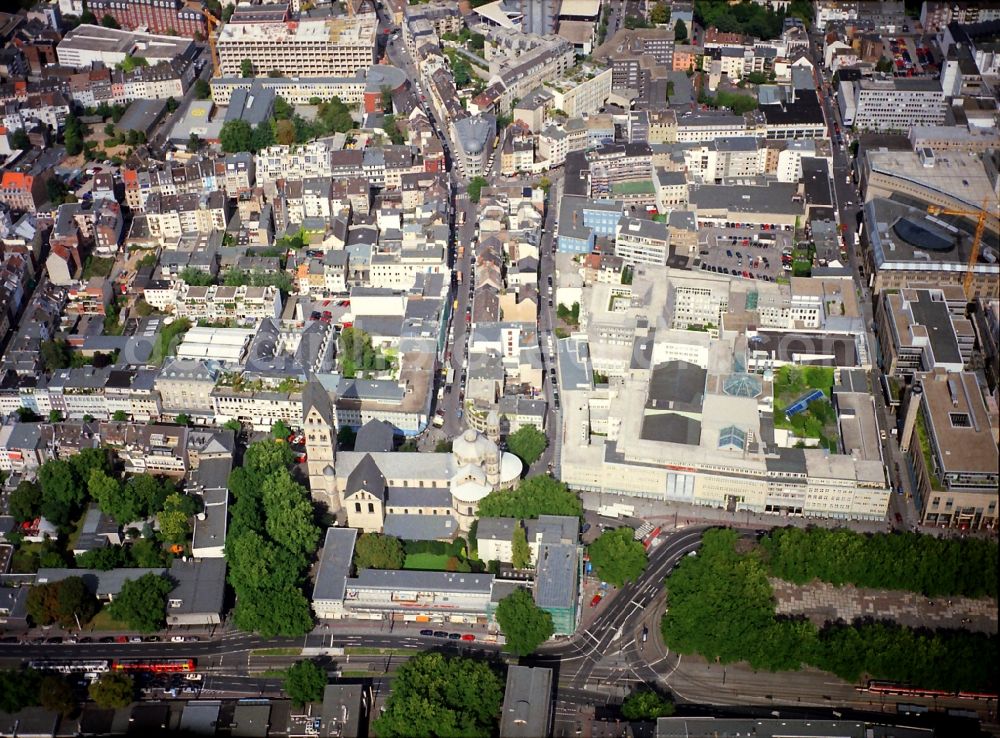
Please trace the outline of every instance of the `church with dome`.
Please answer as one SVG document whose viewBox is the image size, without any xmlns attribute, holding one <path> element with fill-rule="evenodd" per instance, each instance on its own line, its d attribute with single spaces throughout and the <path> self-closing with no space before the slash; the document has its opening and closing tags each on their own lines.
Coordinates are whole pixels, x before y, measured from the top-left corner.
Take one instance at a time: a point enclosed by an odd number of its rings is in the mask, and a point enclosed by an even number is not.
<svg viewBox="0 0 1000 738">
<path fill-rule="evenodd" d="M 447 540 L 468 529 L 477 516 L 479 502 L 492 491 L 515 488 L 524 469 L 521 460 L 514 455 L 500 450 L 495 442 L 477 430 L 468 429 L 453 441 L 451 452 L 428 453 L 393 451 L 393 430 L 390 424 L 374 420 L 361 427 L 353 451 L 336 450 L 336 434 L 329 398 L 321 387 L 308 385 L 304 397 L 304 419 L 310 486 L 314 498 L 322 502 L 347 526 L 365 531 L 381 532 L 409 540 Z"/>
</svg>

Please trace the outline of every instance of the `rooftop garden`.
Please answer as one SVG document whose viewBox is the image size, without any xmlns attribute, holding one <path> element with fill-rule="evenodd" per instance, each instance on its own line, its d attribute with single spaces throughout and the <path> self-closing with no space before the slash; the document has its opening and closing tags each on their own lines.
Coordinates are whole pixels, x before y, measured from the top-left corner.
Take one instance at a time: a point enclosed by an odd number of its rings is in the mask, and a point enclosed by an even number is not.
<svg viewBox="0 0 1000 738">
<path fill-rule="evenodd" d="M 819 439 L 821 447 L 836 451 L 838 438 L 836 414 L 830 401 L 834 379 L 834 368 L 810 366 L 805 367 L 785 366 L 776 371 L 773 383 L 775 427 L 791 431 L 801 439 Z M 808 404 L 807 408 L 789 418 L 784 411 L 812 390 L 822 390 L 824 397 Z"/>
</svg>

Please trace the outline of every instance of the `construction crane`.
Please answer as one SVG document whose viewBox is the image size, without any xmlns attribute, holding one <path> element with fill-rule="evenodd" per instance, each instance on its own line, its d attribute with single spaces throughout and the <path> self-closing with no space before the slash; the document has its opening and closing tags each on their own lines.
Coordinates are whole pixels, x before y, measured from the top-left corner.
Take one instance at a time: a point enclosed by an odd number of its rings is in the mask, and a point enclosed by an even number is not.
<svg viewBox="0 0 1000 738">
<path fill-rule="evenodd" d="M 200 11 L 206 19 L 208 28 L 208 40 L 213 67 L 213 77 L 220 77 L 220 67 L 216 43 L 216 37 L 217 31 L 222 22 L 203 6 Z"/>
<path fill-rule="evenodd" d="M 943 208 L 939 206 L 931 205 L 927 207 L 927 212 L 933 216 L 944 215 L 952 215 L 973 217 L 978 219 L 973 238 L 971 252 L 963 282 L 963 290 L 967 301 L 971 301 L 973 297 L 972 292 L 974 273 L 974 268 L 977 263 L 987 218 L 987 206 L 989 201 L 989 197 L 984 197 L 981 208 L 974 210 Z"/>
</svg>

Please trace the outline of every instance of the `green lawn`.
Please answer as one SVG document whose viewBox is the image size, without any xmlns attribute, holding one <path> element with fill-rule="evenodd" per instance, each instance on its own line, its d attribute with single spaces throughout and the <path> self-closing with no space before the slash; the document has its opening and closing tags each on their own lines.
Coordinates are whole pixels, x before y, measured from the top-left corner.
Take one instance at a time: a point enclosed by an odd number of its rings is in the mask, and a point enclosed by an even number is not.
<svg viewBox="0 0 1000 738">
<path fill-rule="evenodd" d="M 450 555 L 444 555 L 424 553 L 406 555 L 403 569 L 417 570 L 444 571 Z"/>
<path fill-rule="evenodd" d="M 98 631 L 129 631 L 130 629 L 127 625 L 113 619 L 108 612 L 105 605 L 93 618 L 89 623 L 85 625 L 85 630 Z"/>
</svg>

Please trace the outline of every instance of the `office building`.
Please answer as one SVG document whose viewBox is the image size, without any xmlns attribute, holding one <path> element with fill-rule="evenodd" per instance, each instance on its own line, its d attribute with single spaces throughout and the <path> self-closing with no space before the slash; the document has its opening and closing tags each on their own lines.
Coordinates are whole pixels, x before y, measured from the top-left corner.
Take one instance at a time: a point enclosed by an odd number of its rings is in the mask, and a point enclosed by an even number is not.
<svg viewBox="0 0 1000 738">
<path fill-rule="evenodd" d="M 895 78 L 884 80 L 861 79 L 853 83 L 853 117 L 846 103 L 841 96 L 841 112 L 846 126 L 852 123 L 855 129 L 878 131 L 896 130 L 905 131 L 914 126 L 924 126 L 941 125 L 945 120 L 946 103 L 940 80 L 932 80 L 909 78 Z"/>
</svg>

